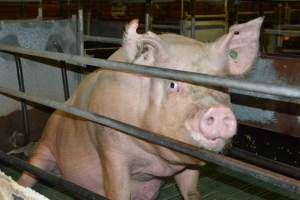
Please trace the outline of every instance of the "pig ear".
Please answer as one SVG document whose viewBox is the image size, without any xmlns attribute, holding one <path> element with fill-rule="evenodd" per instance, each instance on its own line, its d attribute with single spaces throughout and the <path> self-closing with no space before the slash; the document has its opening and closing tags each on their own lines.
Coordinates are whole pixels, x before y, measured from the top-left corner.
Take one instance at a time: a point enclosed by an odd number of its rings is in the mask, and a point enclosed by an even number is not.
<svg viewBox="0 0 300 200">
<path fill-rule="evenodd" d="M 124 35 L 123 42 L 123 47 L 125 50 L 127 57 L 129 61 L 136 64 L 151 65 L 156 65 L 154 64 L 162 63 L 168 58 L 166 45 L 164 41 L 162 41 L 160 37 L 150 31 L 144 34 L 139 34 L 136 32 L 138 27 L 138 20 L 134 19 L 126 27 L 126 31 Z"/>
<path fill-rule="evenodd" d="M 263 21 L 264 17 L 260 17 L 246 23 L 232 26 L 229 31 L 229 33 L 218 39 L 215 43 L 216 47 L 220 53 L 224 54 L 224 53 L 228 55 L 227 61 L 227 65 L 229 73 L 233 75 L 240 75 L 244 74 L 250 70 L 257 56 L 258 51 L 259 47 L 259 38 L 261 25 Z"/>
</svg>

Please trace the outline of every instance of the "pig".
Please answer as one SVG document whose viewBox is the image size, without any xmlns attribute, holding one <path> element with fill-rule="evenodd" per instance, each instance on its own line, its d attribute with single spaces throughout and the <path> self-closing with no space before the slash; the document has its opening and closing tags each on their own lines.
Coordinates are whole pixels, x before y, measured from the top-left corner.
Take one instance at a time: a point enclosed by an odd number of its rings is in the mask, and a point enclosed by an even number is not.
<svg viewBox="0 0 300 200">
<path fill-rule="evenodd" d="M 42 136 L 29 161 L 33 165 L 49 172 L 57 173 L 66 179 L 92 191 L 113 200 L 126 199 L 147 200 L 156 198 L 165 177 L 173 176 L 183 199 L 200 199 L 200 195 L 197 189 L 199 170 L 198 166 L 204 165 L 204 161 L 192 157 L 119 132 L 118 131 L 60 111 L 55 111 L 49 119 Z M 109 117 L 177 140 L 184 143 L 216 152 L 221 152 L 235 134 L 237 127 L 237 121 L 231 107 L 229 94 L 224 90 L 212 87 L 130 73 L 100 69 L 86 76 L 67 103 L 65 104 Z M 126 27 L 122 47 L 110 56 L 110 60 L 193 72 L 219 76 L 236 76 L 241 77 L 251 69 L 256 59 L 258 52 L 260 28 L 264 18 L 260 17 L 246 23 L 232 26 L 228 33 L 211 43 L 205 43 L 179 35 L 169 33 L 158 35 L 150 31 L 143 34 L 137 33 L 138 20 L 131 21 Z M 37 182 L 34 176 L 24 172 L 18 182 L 24 186 L 32 186 Z"/>
</svg>

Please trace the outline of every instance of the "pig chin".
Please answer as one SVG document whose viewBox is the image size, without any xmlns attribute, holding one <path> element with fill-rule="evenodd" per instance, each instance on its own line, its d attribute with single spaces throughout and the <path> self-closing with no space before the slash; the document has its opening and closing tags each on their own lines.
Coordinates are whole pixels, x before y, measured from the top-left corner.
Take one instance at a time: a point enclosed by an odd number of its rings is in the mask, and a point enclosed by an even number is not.
<svg viewBox="0 0 300 200">
<path fill-rule="evenodd" d="M 205 149 L 217 152 L 221 152 L 225 146 L 226 145 L 226 141 L 224 139 L 218 138 L 213 140 L 207 139 L 201 134 L 200 134 L 196 132 L 191 132 L 191 138 L 196 141 L 197 145 L 198 146 Z"/>
<path fill-rule="evenodd" d="M 185 126 L 188 133 L 188 134 L 193 141 L 193 144 L 198 147 L 206 149 L 212 151 L 217 152 L 221 152 L 224 148 L 228 142 L 226 139 L 221 138 L 209 139 L 204 136 L 201 132 L 192 130 L 188 123 L 186 123 Z"/>
</svg>

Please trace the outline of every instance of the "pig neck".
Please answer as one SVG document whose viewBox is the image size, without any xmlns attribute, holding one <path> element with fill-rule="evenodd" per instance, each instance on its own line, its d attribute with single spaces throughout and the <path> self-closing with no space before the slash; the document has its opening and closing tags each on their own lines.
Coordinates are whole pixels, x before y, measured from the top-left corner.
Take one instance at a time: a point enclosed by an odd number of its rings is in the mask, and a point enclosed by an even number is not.
<svg viewBox="0 0 300 200">
<path fill-rule="evenodd" d="M 172 126 L 166 126 L 167 120 L 163 120 L 169 116 L 165 116 L 165 109 L 163 105 L 156 102 L 152 102 L 150 100 L 146 109 L 143 109 L 146 111 L 140 116 L 143 116 L 142 120 L 140 121 L 138 126 L 142 128 L 170 138 L 175 139 L 179 141 L 187 144 L 191 142 L 188 138 L 185 137 L 185 134 L 179 134 L 188 131 L 184 127 Z M 149 153 L 155 154 L 171 164 L 182 165 L 203 165 L 203 162 L 190 156 L 169 149 L 161 146 L 152 144 L 148 147 L 144 146 L 144 148 L 148 150 Z M 184 124 L 184 122 L 180 120 L 179 124 Z M 157 98 L 160 98 L 158 93 Z"/>
<path fill-rule="evenodd" d="M 142 76 L 119 72 L 103 71 L 99 71 L 97 87 L 94 87 L 90 100 L 89 107 L 89 111 L 95 112 L 99 114 L 104 115 L 141 128 L 162 134 L 169 130 L 163 130 L 161 127 L 160 117 L 161 107 L 157 106 L 148 106 L 152 104 L 150 98 L 151 100 L 150 86 L 151 78 Z M 166 161 L 170 164 L 182 165 L 189 164 L 196 164 L 200 162 L 196 159 L 192 158 L 183 154 L 175 152 L 166 148 L 151 144 L 132 137 L 115 136 L 126 144 L 131 143 L 127 146 L 132 146 L 136 145 L 142 149 L 147 153 L 160 157 L 162 161 Z M 132 150 L 121 143 L 115 146 L 123 146 L 125 152 L 129 152 Z M 143 155 L 140 157 L 148 157 Z M 131 141 L 128 140 L 135 140 Z"/>
</svg>

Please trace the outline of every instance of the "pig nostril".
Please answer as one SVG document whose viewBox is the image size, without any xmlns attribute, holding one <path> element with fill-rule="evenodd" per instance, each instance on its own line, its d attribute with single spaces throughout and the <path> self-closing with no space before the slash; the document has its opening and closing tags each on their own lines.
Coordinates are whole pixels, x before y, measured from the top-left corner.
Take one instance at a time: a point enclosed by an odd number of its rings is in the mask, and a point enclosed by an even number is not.
<svg viewBox="0 0 300 200">
<path fill-rule="evenodd" d="M 232 119 L 231 121 L 230 117 L 225 117 L 224 120 L 224 122 L 226 126 L 230 126 Z"/>
<path fill-rule="evenodd" d="M 215 120 L 213 116 L 211 116 L 207 118 L 206 121 L 207 125 L 209 125 L 209 126 L 213 124 Z"/>
<path fill-rule="evenodd" d="M 227 128 L 232 128 L 234 123 L 234 120 L 236 120 L 230 117 L 225 117 L 223 120 L 224 123 Z"/>
</svg>

